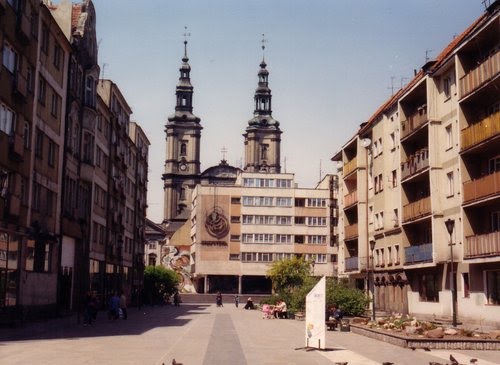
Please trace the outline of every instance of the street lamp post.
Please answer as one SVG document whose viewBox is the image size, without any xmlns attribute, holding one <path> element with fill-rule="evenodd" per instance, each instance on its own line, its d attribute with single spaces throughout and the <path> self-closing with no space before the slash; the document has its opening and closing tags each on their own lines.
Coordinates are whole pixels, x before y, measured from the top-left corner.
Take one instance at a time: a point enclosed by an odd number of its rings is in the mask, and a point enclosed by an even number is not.
<svg viewBox="0 0 500 365">
<path fill-rule="evenodd" d="M 375 247 L 376 241 L 372 240 L 370 240 L 369 245 L 370 243 L 370 248 L 371 254 L 370 259 L 371 257 L 371 269 L 370 267 L 371 277 L 370 283 L 372 294 L 372 321 L 376 320 L 375 310 L 376 306 L 375 299 L 375 290 L 374 269 L 374 257 L 373 252 Z"/>
<path fill-rule="evenodd" d="M 445 221 L 446 228 L 448 232 L 450 237 L 449 241 L 450 251 L 450 288 L 452 295 L 452 317 L 453 327 L 457 327 L 457 295 L 455 282 L 455 278 L 453 254 L 453 248 L 454 244 L 452 241 L 452 234 L 454 229 L 455 221 L 451 219 Z"/>
</svg>

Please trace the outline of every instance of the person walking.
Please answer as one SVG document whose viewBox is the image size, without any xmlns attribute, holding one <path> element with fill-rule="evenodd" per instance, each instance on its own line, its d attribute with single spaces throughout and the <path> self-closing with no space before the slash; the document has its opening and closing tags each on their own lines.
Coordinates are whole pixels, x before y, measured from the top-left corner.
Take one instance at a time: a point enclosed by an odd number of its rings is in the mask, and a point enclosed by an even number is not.
<svg viewBox="0 0 500 365">
<path fill-rule="evenodd" d="M 121 291 L 120 299 L 119 302 L 119 306 L 121 310 L 123 319 L 125 320 L 128 318 L 127 311 L 127 299 L 123 291 Z"/>
<path fill-rule="evenodd" d="M 174 307 L 175 306 L 180 306 L 181 298 L 180 300 L 180 295 L 178 291 L 176 291 L 173 296 Z"/>
<path fill-rule="evenodd" d="M 220 291 L 218 291 L 216 297 L 216 301 L 217 307 L 223 307 L 222 299 L 222 295 Z"/>
<path fill-rule="evenodd" d="M 240 298 L 238 294 L 236 296 L 235 294 L 234 300 L 236 308 L 238 308 L 240 300 Z"/>
</svg>

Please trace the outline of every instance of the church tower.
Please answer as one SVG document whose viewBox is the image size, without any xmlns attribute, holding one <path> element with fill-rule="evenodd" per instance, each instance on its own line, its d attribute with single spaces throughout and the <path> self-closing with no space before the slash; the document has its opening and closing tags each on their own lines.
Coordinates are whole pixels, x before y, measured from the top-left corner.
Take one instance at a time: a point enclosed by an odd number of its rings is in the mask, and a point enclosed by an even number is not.
<svg viewBox="0 0 500 365">
<path fill-rule="evenodd" d="M 244 170 L 248 172 L 259 172 L 280 173 L 281 168 L 280 163 L 280 153 L 281 131 L 279 127 L 279 122 L 272 117 L 271 99 L 272 101 L 271 91 L 268 86 L 268 78 L 269 74 L 263 57 L 258 74 L 258 86 L 255 92 L 254 100 L 255 104 L 254 116 L 249 122 L 244 135 L 245 141 L 245 157 Z M 263 44 L 262 49 L 266 49 Z"/>
<path fill-rule="evenodd" d="M 166 138 L 166 150 L 165 171 L 162 177 L 164 184 L 164 218 L 163 223 L 168 223 L 172 221 L 182 221 L 189 218 L 189 203 L 191 192 L 199 181 L 200 177 L 200 140 L 202 127 L 200 123 L 200 119 L 193 114 L 193 87 L 190 80 L 190 74 L 191 68 L 188 62 L 187 49 L 187 38 L 184 42 L 184 55 L 180 69 L 180 77 L 176 89 L 176 102 L 175 113 L 169 117 L 165 126 Z"/>
</svg>

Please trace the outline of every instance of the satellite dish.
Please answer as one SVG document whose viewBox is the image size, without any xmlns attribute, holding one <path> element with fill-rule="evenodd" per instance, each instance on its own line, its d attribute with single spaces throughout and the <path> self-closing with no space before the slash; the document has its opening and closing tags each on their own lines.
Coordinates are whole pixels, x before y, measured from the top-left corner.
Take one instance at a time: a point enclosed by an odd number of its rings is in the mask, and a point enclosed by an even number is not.
<svg viewBox="0 0 500 365">
<path fill-rule="evenodd" d="M 365 138 L 361 140 L 361 143 L 362 147 L 366 148 L 370 146 L 371 144 L 371 139 L 367 138 Z"/>
</svg>

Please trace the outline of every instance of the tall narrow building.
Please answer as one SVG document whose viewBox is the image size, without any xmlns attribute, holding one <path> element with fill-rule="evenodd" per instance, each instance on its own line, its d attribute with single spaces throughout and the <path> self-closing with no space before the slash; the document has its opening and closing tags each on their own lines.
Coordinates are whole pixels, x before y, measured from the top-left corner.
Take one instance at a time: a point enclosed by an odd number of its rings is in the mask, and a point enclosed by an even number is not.
<svg viewBox="0 0 500 365">
<path fill-rule="evenodd" d="M 165 127 L 166 137 L 166 149 L 165 172 L 162 178 L 164 182 L 164 224 L 177 220 L 184 220 L 189 217 L 189 213 L 186 209 L 193 189 L 199 181 L 200 173 L 200 140 L 202 127 L 200 123 L 200 119 L 193 114 L 193 87 L 190 81 L 190 74 L 191 68 L 188 62 L 187 49 L 187 41 L 184 40 L 184 55 L 180 69 L 180 77 L 176 89 L 176 102 L 175 113 L 169 117 Z"/>
<path fill-rule="evenodd" d="M 244 170 L 247 172 L 259 172 L 280 173 L 281 168 L 280 163 L 280 153 L 281 131 L 279 127 L 279 122 L 272 117 L 272 96 L 268 84 L 268 79 L 269 73 L 265 66 L 267 66 L 263 57 L 258 74 L 259 83 L 254 95 L 255 106 L 254 117 L 249 120 L 244 136 L 245 140 L 245 159 Z"/>
</svg>

